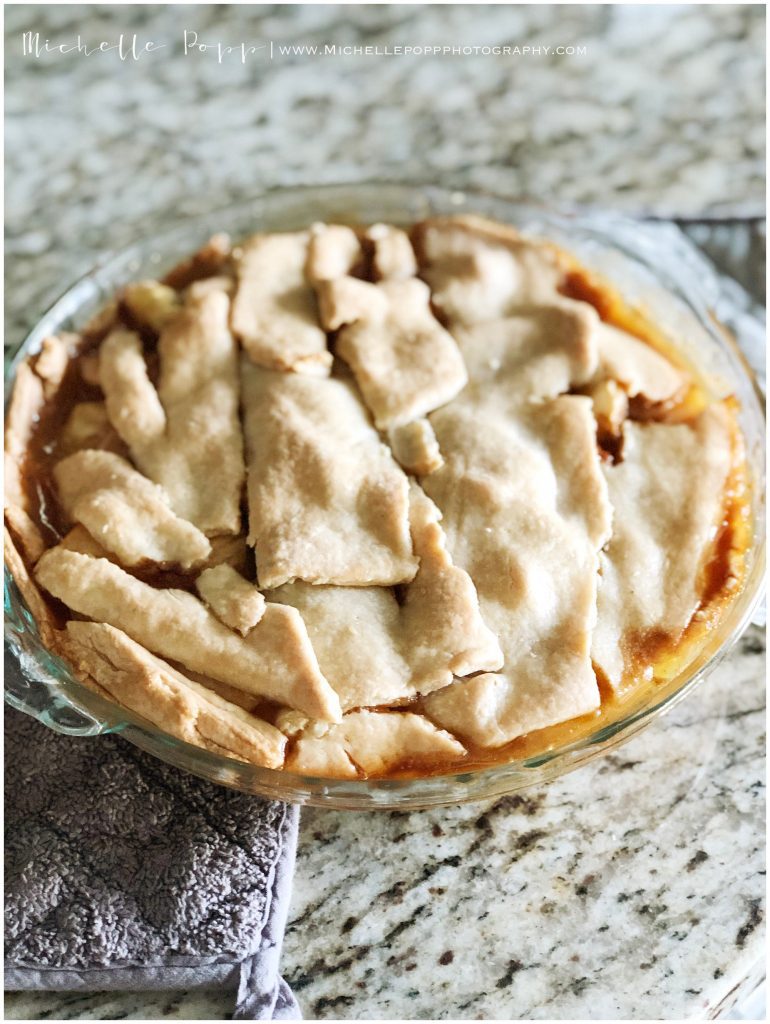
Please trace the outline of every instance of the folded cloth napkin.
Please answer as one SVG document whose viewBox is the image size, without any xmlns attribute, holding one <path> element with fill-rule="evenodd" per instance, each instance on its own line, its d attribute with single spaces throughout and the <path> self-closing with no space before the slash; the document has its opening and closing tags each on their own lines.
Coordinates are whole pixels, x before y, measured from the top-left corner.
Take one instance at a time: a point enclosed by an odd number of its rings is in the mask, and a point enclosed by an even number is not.
<svg viewBox="0 0 770 1024">
<path fill-rule="evenodd" d="M 235 1019 L 302 1019 L 297 1002 L 277 970 L 288 907 L 297 836 L 297 808 L 244 795 L 200 780 L 163 763 L 116 736 L 82 739 L 56 734 L 24 714 L 6 708 L 5 729 L 6 916 L 5 923 L 5 985 L 10 990 L 176 989 L 221 984 L 237 989 Z M 6 672 L 17 670 L 6 658 Z"/>
</svg>

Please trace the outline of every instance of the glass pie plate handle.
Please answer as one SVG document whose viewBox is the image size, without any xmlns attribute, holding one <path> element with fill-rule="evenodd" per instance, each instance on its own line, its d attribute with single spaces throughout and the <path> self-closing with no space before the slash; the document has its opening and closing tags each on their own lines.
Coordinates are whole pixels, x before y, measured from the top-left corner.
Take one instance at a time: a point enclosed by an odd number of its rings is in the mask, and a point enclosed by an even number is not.
<svg viewBox="0 0 770 1024">
<path fill-rule="evenodd" d="M 37 349 L 47 334 L 78 328 L 127 281 L 160 275 L 216 232 L 227 231 L 236 239 L 256 230 L 293 230 L 318 220 L 407 223 L 434 214 L 477 213 L 513 225 L 532 235 L 553 239 L 615 285 L 632 304 L 640 306 L 716 384 L 720 393 L 737 395 L 752 484 L 753 538 L 745 584 L 692 662 L 683 671 L 612 722 L 579 739 L 533 756 L 479 770 L 421 778 L 380 780 L 327 780 L 257 767 L 202 750 L 166 735 L 146 720 L 98 696 L 75 679 L 67 664 L 44 648 L 34 621 L 6 567 L 5 574 L 6 702 L 61 733 L 85 738 L 115 732 L 161 759 L 204 778 L 246 792 L 294 802 L 353 809 L 411 809 L 492 798 L 557 777 L 617 746 L 675 705 L 715 667 L 759 613 L 764 577 L 764 402 L 757 381 L 763 374 L 764 331 L 748 298 L 734 283 L 721 278 L 682 233 L 670 225 L 646 224 L 603 212 L 574 213 L 424 185 L 372 183 L 293 188 L 270 191 L 249 201 L 169 227 L 154 223 L 147 241 L 108 256 L 57 301 L 27 337 L 6 371 L 6 400 L 20 360 Z"/>
<path fill-rule="evenodd" d="M 10 706 L 31 715 L 53 730 L 67 735 L 88 737 L 119 729 L 124 723 L 110 720 L 76 699 L 62 687 L 62 679 L 69 669 L 60 659 L 42 647 L 34 620 L 25 606 L 9 574 L 6 569 L 4 591 L 5 631 L 4 674 L 5 700 Z"/>
</svg>

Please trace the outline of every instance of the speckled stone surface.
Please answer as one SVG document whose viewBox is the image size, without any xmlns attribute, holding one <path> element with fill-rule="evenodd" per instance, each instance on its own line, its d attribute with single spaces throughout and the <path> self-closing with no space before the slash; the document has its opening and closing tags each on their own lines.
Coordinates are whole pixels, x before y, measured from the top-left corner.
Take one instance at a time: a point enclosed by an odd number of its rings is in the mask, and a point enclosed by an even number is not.
<svg viewBox="0 0 770 1024">
<path fill-rule="evenodd" d="M 7 7 L 7 341 L 14 345 L 54 296 L 103 253 L 187 214 L 224 206 L 267 185 L 331 180 L 418 179 L 657 216 L 733 218 L 761 214 L 763 199 L 763 9 L 759 6 L 642 8 L 622 7 L 162 7 L 39 7 Z M 612 755 L 544 788 L 489 804 L 420 813 L 372 815 L 305 810 L 283 969 L 310 1019 L 702 1018 L 719 1014 L 755 985 L 762 973 L 764 893 L 764 640 L 754 627 L 731 656 L 682 706 Z M 256 57 L 246 62 L 178 52 L 184 27 L 215 43 L 586 45 L 584 57 Z M 232 993 L 9 995 L 5 1015 L 16 1019 L 223 1018 L 232 1006 Z M 168 44 L 168 49 L 122 65 L 115 55 L 21 57 L 21 31 L 36 30 L 54 42 L 116 40 L 121 31 Z M 719 261 L 719 234 L 695 225 L 693 231 Z M 762 236 L 746 230 L 746 253 L 761 257 Z"/>
</svg>

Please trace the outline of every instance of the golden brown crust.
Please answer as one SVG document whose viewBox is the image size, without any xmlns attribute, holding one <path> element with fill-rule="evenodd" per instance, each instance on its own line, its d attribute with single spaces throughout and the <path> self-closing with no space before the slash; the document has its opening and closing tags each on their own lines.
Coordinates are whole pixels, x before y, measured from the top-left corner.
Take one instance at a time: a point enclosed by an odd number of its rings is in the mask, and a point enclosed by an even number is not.
<svg viewBox="0 0 770 1024">
<path fill-rule="evenodd" d="M 478 216 L 436 217 L 417 224 L 411 233 L 417 255 L 420 274 L 431 287 L 432 303 L 451 326 L 460 324 L 469 325 L 507 317 L 533 304 L 554 302 L 563 273 L 560 258 L 554 247 L 525 238 L 517 230 L 479 217 Z"/>
<path fill-rule="evenodd" d="M 432 418 L 445 460 L 444 468 L 424 479 L 423 486 L 442 511 L 450 547 L 458 564 L 466 568 L 477 586 L 483 618 L 499 638 L 505 660 L 501 671 L 457 682 L 425 699 L 426 713 L 439 724 L 483 746 L 499 746 L 523 734 L 594 711 L 601 701 L 590 657 L 590 639 L 595 619 L 598 552 L 609 536 L 611 511 L 598 459 L 590 398 L 562 396 L 525 410 L 471 397 L 461 408 L 442 410 Z"/>
<path fill-rule="evenodd" d="M 42 532 L 32 517 L 32 511 L 23 479 L 24 465 L 30 443 L 47 397 L 53 397 L 64 373 L 59 359 L 64 344 L 53 338 L 45 340 L 40 356 L 32 356 L 19 365 L 6 416 L 4 446 L 4 503 L 6 523 L 19 545 L 26 560 L 33 565 L 46 547 Z M 38 374 L 37 369 L 41 359 L 43 372 L 50 374 L 47 380 Z"/>
<path fill-rule="evenodd" d="M 627 333 L 606 323 L 600 323 L 596 329 L 599 363 L 596 375 L 597 380 L 617 381 L 631 397 L 639 395 L 654 403 L 670 401 L 684 394 L 690 382 L 687 375 L 649 345 Z"/>
<path fill-rule="evenodd" d="M 72 354 L 79 343 L 79 336 L 71 334 L 60 335 L 51 335 L 44 338 L 39 351 L 34 358 L 34 370 L 36 374 L 43 382 L 43 388 L 45 399 L 50 400 L 56 393 L 61 384 Z"/>
<path fill-rule="evenodd" d="M 374 224 L 366 231 L 366 238 L 370 241 L 373 250 L 372 265 L 375 280 L 403 280 L 415 276 L 417 272 L 416 258 L 408 235 L 405 231 L 386 224 Z"/>
<path fill-rule="evenodd" d="M 495 635 L 484 625 L 474 585 L 466 572 L 454 565 L 448 552 L 438 510 L 414 482 L 410 488 L 410 527 L 419 568 L 414 580 L 402 586 L 400 603 L 390 590 L 379 587 L 314 586 L 304 583 L 288 584 L 271 593 L 273 598 L 300 610 L 324 674 L 339 695 L 344 710 L 404 702 L 448 685 L 453 677 L 500 669 L 503 658 Z"/>
<path fill-rule="evenodd" d="M 358 237 L 352 229 L 346 226 L 318 224 L 313 226 L 309 238 L 306 269 L 307 279 L 315 284 L 352 274 L 362 259 L 362 248 Z"/>
<path fill-rule="evenodd" d="M 47 591 L 80 615 L 115 626 L 156 654 L 231 685 L 302 710 L 314 717 L 334 721 L 340 716 L 339 700 L 321 673 L 300 616 L 295 610 L 271 603 L 247 638 L 242 638 L 222 624 L 196 597 L 182 590 L 152 588 L 107 560 L 56 547 L 46 552 L 36 565 L 36 579 Z"/>
<path fill-rule="evenodd" d="M 627 640 L 656 634 L 678 638 L 690 621 L 699 604 L 699 575 L 725 511 L 725 490 L 731 466 L 733 425 L 725 405 L 717 402 L 706 409 L 693 424 L 625 423 L 622 463 L 606 466 L 604 471 L 615 516 L 614 533 L 602 555 L 597 620 L 592 639 L 592 657 L 613 689 L 623 685 L 635 668 L 633 654 L 626 650 Z"/>
<path fill-rule="evenodd" d="M 102 344 L 99 351 L 99 376 L 105 395 L 106 410 L 113 427 L 140 461 L 138 453 L 161 441 L 166 427 L 166 416 L 155 389 L 150 380 L 140 338 L 136 333 L 121 327 L 112 331 Z"/>
<path fill-rule="evenodd" d="M 265 599 L 255 586 L 247 581 L 234 569 L 225 562 L 217 566 L 206 569 L 196 579 L 196 587 L 201 597 L 221 621 L 244 636 L 254 628 L 265 613 Z"/>
<path fill-rule="evenodd" d="M 37 625 L 43 643 L 51 650 L 55 650 L 57 632 L 61 624 L 30 574 L 24 559 L 16 547 L 7 527 L 4 531 L 4 559 L 18 589 Z"/>
<path fill-rule="evenodd" d="M 314 293 L 306 275 L 310 237 L 307 232 L 255 235 L 239 247 L 236 263 L 238 283 L 231 310 L 231 326 L 252 362 L 265 368 L 328 377 L 333 359 L 327 348 L 326 335 L 319 324 Z"/>
<path fill-rule="evenodd" d="M 325 310 L 334 309 L 327 322 L 341 324 L 336 343 L 336 352 L 350 366 L 378 429 L 384 430 L 407 423 L 430 412 L 454 398 L 467 382 L 466 368 L 454 339 L 434 317 L 429 304 L 430 293 L 425 283 L 415 278 L 384 281 L 377 285 L 349 278 L 324 283 L 323 304 Z M 347 292 L 355 288 L 355 301 L 349 302 Z"/>
<path fill-rule="evenodd" d="M 441 467 L 443 460 L 434 431 L 427 418 L 421 418 L 391 429 L 388 433 L 388 441 L 394 456 L 399 463 L 407 472 L 416 476 L 423 476 L 435 471 Z"/>
<path fill-rule="evenodd" d="M 208 750 L 267 767 L 277 768 L 282 765 L 286 739 L 277 729 L 226 700 L 187 677 L 159 658 L 155 657 L 121 631 L 103 623 L 70 621 L 67 625 L 63 652 L 76 668 L 80 679 L 94 682 L 110 699 L 149 720 L 157 727 L 173 736 Z"/>
<path fill-rule="evenodd" d="M 517 228 L 476 214 L 456 214 L 432 217 L 414 224 L 410 233 L 413 244 L 421 257 L 427 258 L 425 251 L 427 244 L 426 233 L 432 230 L 439 232 L 452 233 L 456 232 L 474 236 L 487 243 L 498 244 L 514 248 L 528 243 Z"/>
<path fill-rule="evenodd" d="M 15 539 L 28 562 L 34 565 L 46 548 L 45 540 L 33 519 L 26 510 L 17 505 L 6 505 L 4 510 L 5 522 L 7 528 Z"/>
<path fill-rule="evenodd" d="M 501 406 L 508 409 L 514 404 L 525 404 L 554 398 L 589 381 L 597 370 L 598 355 L 596 333 L 599 322 L 595 312 L 590 306 L 557 302 L 535 306 L 525 312 L 468 326 L 453 326 L 453 332 L 468 369 L 471 380 L 461 399 L 493 391 L 499 398 Z"/>
<path fill-rule="evenodd" d="M 133 322 L 142 327 L 148 327 L 154 331 L 161 332 L 182 309 L 182 304 L 179 294 L 170 286 L 154 280 L 146 280 L 132 283 L 125 287 L 122 294 L 122 301 Z"/>
<path fill-rule="evenodd" d="M 449 758 L 460 761 L 466 750 L 453 735 L 438 728 L 426 718 L 409 712 L 380 712 L 358 711 L 345 715 L 339 724 L 332 726 L 320 736 L 301 734 L 287 760 L 287 769 L 310 775 L 315 773 L 339 777 L 353 777 L 356 773 L 350 769 L 345 760 L 358 766 L 366 776 L 382 774 L 402 763 Z"/>
<path fill-rule="evenodd" d="M 19 465 L 24 458 L 36 423 L 44 402 L 43 382 L 34 371 L 32 362 L 28 359 L 22 362 L 17 369 L 12 393 L 6 416 L 4 445 L 6 453 Z"/>
<path fill-rule="evenodd" d="M 175 515 L 162 488 L 138 472 L 125 460 L 111 452 L 87 450 L 75 453 L 56 464 L 53 472 L 62 506 L 72 521 L 79 522 L 127 567 L 150 562 L 189 567 L 207 558 L 211 552 L 211 546 L 205 535 L 190 523 Z"/>
</svg>

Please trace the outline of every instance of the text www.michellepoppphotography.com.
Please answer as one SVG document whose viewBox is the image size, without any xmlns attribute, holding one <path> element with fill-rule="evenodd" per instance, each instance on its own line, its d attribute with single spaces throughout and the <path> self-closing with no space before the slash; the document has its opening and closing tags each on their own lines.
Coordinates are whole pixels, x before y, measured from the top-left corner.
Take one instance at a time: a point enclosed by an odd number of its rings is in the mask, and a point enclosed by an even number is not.
<svg viewBox="0 0 770 1024">
<path fill-rule="evenodd" d="M 226 43 L 218 40 L 202 39 L 196 31 L 184 29 L 178 38 L 170 42 L 140 38 L 137 34 L 122 33 L 112 40 L 85 41 L 81 35 L 69 40 L 52 41 L 33 31 L 22 32 L 22 56 L 37 59 L 59 56 L 89 57 L 110 54 L 125 62 L 171 53 L 187 57 L 207 57 L 219 63 L 234 61 L 244 64 L 254 59 L 271 60 L 296 57 L 340 58 L 349 57 L 442 57 L 485 56 L 515 58 L 526 58 L 572 56 L 587 57 L 587 46 L 578 44 L 513 43 L 465 44 L 359 44 L 328 42 L 324 43 L 288 43 L 275 41 Z"/>
</svg>

